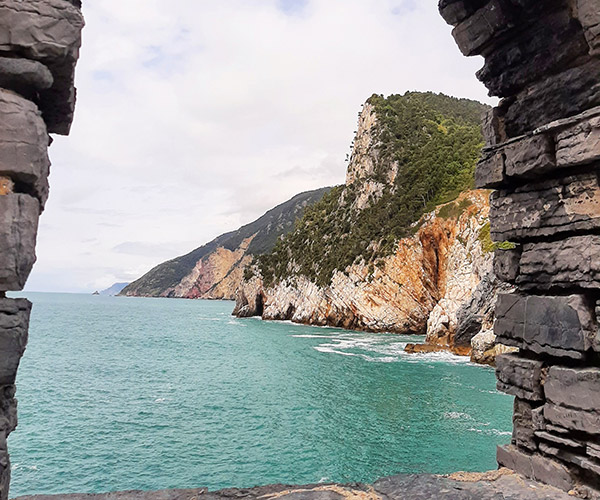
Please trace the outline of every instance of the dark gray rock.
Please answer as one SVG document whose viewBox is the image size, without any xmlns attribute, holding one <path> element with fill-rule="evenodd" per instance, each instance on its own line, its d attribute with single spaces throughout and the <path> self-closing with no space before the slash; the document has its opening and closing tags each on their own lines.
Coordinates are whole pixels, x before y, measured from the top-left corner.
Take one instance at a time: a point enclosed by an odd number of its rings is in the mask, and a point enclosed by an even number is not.
<svg viewBox="0 0 600 500">
<path fill-rule="evenodd" d="M 552 366 L 548 372 L 544 388 L 546 399 L 552 403 L 566 407 L 590 411 L 600 411 L 600 368 L 572 368 L 557 366 Z"/>
<path fill-rule="evenodd" d="M 577 451 L 585 453 L 585 449 L 586 447 L 584 443 L 567 438 L 559 435 L 553 434 L 549 432 L 543 431 L 536 431 L 535 436 L 554 445 L 563 446 L 570 448 Z"/>
<path fill-rule="evenodd" d="M 494 252 L 493 268 L 495 276 L 500 280 L 511 284 L 515 283 L 519 273 L 519 264 L 522 250 L 520 246 L 513 249 L 496 249 Z"/>
<path fill-rule="evenodd" d="M 19 497 L 18 500 L 191 500 L 196 499 L 215 500 L 236 499 L 259 500 L 279 499 L 292 500 L 328 500 L 342 498 L 349 500 L 493 500 L 568 500 L 572 498 L 565 493 L 550 486 L 529 480 L 515 474 L 508 474 L 504 472 L 480 474 L 481 480 L 460 480 L 434 475 L 401 475 L 380 479 L 371 486 L 358 484 L 342 485 L 325 484 L 302 486 L 277 485 L 242 489 L 228 489 L 210 493 L 206 489 L 166 490 L 150 492 L 134 491 L 99 494 L 39 495 Z"/>
<path fill-rule="evenodd" d="M 533 455 L 523 452 L 513 445 L 497 447 L 497 459 L 499 464 L 515 471 L 527 477 L 550 485 L 565 491 L 569 491 L 574 485 L 574 481 L 572 476 L 568 469 L 562 464 L 551 459 L 537 454 Z"/>
<path fill-rule="evenodd" d="M 584 236 L 574 236 L 562 240 L 527 244 L 523 245 L 523 252 L 520 262 L 520 273 L 516 283 L 524 290 L 548 290 L 552 288 L 571 289 L 577 288 L 600 289 L 600 235 L 586 235 Z"/>
<path fill-rule="evenodd" d="M 457 24 L 452 33 L 455 40 L 461 51 L 464 55 L 469 56 L 480 54 L 484 46 L 490 42 L 493 38 L 513 27 L 514 25 L 511 14 L 506 7 L 506 3 L 496 0 L 491 0 L 485 7 L 478 10 L 458 24 Z"/>
<path fill-rule="evenodd" d="M 593 58 L 589 57 L 586 63 L 549 76 L 531 85 L 519 93 L 510 103 L 506 103 L 506 110 L 503 117 L 504 129 L 508 138 L 513 138 L 526 134 L 555 120 L 577 115 L 588 109 L 600 105 L 600 83 L 597 76 L 600 72 L 600 59 Z"/>
<path fill-rule="evenodd" d="M 572 167 L 600 161 L 600 116 L 596 116 L 576 124 L 558 133 L 557 138 L 556 162 L 559 167 Z"/>
<path fill-rule="evenodd" d="M 591 231 L 600 228 L 600 179 L 595 172 L 580 175 L 523 186 L 511 191 L 501 190 L 491 194 L 490 201 L 491 238 L 497 241 L 521 241 L 527 239 L 551 236 L 570 232 Z"/>
<path fill-rule="evenodd" d="M 577 12 L 577 17 L 584 29 L 584 33 L 589 46 L 589 53 L 596 56 L 600 55 L 600 9 L 598 6 L 597 0 L 576 0 Z"/>
<path fill-rule="evenodd" d="M 39 106 L 43 114 L 49 131 L 53 133 L 68 134 L 72 120 L 75 101 L 74 84 L 74 68 L 79 55 L 79 49 L 81 42 L 81 31 L 84 24 L 81 12 L 72 2 L 61 0 L 29 0 L 25 2 L 18 0 L 4 0 L 0 5 L 0 52 L 17 54 L 21 57 L 41 62 L 51 70 L 54 82 L 51 88 L 39 93 Z"/>
<path fill-rule="evenodd" d="M 28 277 L 35 260 L 35 247 L 39 214 L 39 201 L 27 195 L 17 194 L 5 195 L 0 197 L 0 250 L 0 290 L 22 290 Z"/>
<path fill-rule="evenodd" d="M 500 151 L 495 151 L 490 153 L 484 153 L 484 155 L 477 165 L 475 176 L 475 188 L 482 189 L 496 188 L 503 185 L 505 179 L 504 172 L 504 154 Z"/>
<path fill-rule="evenodd" d="M 0 87 L 12 90 L 29 97 L 34 95 L 37 91 L 48 89 L 53 85 L 54 81 L 52 74 L 48 68 L 39 62 L 21 58 L 14 58 L 0 57 Z"/>
<path fill-rule="evenodd" d="M 528 401 L 517 398 L 515 398 L 513 416 L 513 427 L 512 442 L 521 448 L 527 449 L 528 451 L 533 452 L 537 450 L 537 445 L 534 432 L 536 432 L 533 416 L 533 411 L 535 407 Z"/>
<path fill-rule="evenodd" d="M 527 137 L 519 141 L 508 144 L 503 150 L 505 157 L 505 174 L 510 177 L 523 178 L 539 178 L 540 175 L 552 170 L 556 168 L 556 163 L 554 142 L 549 135 L 541 134 L 530 137 Z"/>
<path fill-rule="evenodd" d="M 515 396 L 523 400 L 536 401 L 543 401 L 542 376 L 543 362 L 529 359 L 521 356 L 517 353 L 502 354 L 496 358 L 496 366 L 497 386 L 498 390 Z"/>
<path fill-rule="evenodd" d="M 477 77 L 486 85 L 492 95 L 504 97 L 517 93 L 527 85 L 563 68 L 570 65 L 572 61 L 588 52 L 588 47 L 581 27 L 566 7 L 559 10 L 548 9 L 539 16 L 530 16 L 531 25 L 517 36 L 511 37 L 500 47 L 490 53 L 486 58 L 483 68 L 477 73 Z"/>
<path fill-rule="evenodd" d="M 492 325 L 494 316 L 494 309 L 497 295 L 501 292 L 506 292 L 510 287 L 496 279 L 492 273 L 487 273 L 481 280 L 471 295 L 468 301 L 464 302 L 457 312 L 457 324 L 454 336 L 453 345 L 459 347 L 467 347 L 471 345 L 471 341 L 475 335 L 481 331 L 483 325 Z"/>
<path fill-rule="evenodd" d="M 453 26 L 464 20 L 485 4 L 487 0 L 479 0 L 475 1 L 469 0 L 439 0 L 438 7 L 441 15 L 447 23 Z"/>
<path fill-rule="evenodd" d="M 568 408 L 552 404 L 547 402 L 544 406 L 544 419 L 554 424 L 571 430 L 580 431 L 594 435 L 600 435 L 600 414 L 594 412 L 590 412 L 582 410 Z"/>
<path fill-rule="evenodd" d="M 598 348 L 598 329 L 593 310 L 594 304 L 582 295 L 575 295 L 555 297 L 551 296 L 533 296 L 517 294 L 500 294 L 496 306 L 496 321 L 493 329 L 499 343 L 524 348 L 530 351 L 541 354 L 545 353 L 555 356 L 564 356 L 576 359 L 581 359 L 586 350 Z"/>
<path fill-rule="evenodd" d="M 488 148 L 493 147 L 505 141 L 502 132 L 502 127 L 501 120 L 498 113 L 498 108 L 490 108 L 484 115 L 482 125 L 482 131 L 485 141 L 485 146 Z"/>
<path fill-rule="evenodd" d="M 14 181 L 20 192 L 25 192 L 37 197 L 42 207 L 48 196 L 48 178 L 50 163 L 47 152 L 49 139 L 45 124 L 37 107 L 31 102 L 14 93 L 0 89 L 0 122 L 2 126 L 0 130 L 0 174 L 8 177 Z"/>
<path fill-rule="evenodd" d="M 18 365 L 27 343 L 28 335 L 29 317 L 31 309 L 31 303 L 25 299 L 16 299 L 0 298 L 0 386 L 12 385 L 15 381 Z"/>
</svg>

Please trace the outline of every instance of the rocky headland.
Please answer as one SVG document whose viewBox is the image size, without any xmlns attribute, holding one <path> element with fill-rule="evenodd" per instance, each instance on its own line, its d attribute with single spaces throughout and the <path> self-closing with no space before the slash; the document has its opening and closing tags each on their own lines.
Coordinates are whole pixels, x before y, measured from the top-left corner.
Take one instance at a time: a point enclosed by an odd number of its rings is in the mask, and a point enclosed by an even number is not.
<svg viewBox="0 0 600 500">
<path fill-rule="evenodd" d="M 292 230 L 296 221 L 301 218 L 306 208 L 319 201 L 332 188 L 322 188 L 299 194 L 265 213 L 262 217 L 236 230 L 222 235 L 187 254 L 158 265 L 143 276 L 125 287 L 119 294 L 125 296 L 182 298 L 195 299 L 217 299 L 234 300 L 236 290 L 243 280 L 245 268 L 253 262 L 255 256 L 270 251 L 274 246 L 278 238 Z"/>
<path fill-rule="evenodd" d="M 307 212 L 296 230 L 283 239 L 275 249 L 252 265 L 238 291 L 234 314 L 241 317 L 258 316 L 268 320 L 289 320 L 305 324 L 333 326 L 366 331 L 427 335 L 427 344 L 406 347 L 412 352 L 448 349 L 460 354 L 471 354 L 471 340 L 477 335 L 474 360 L 491 363 L 494 357 L 493 304 L 500 288 L 507 289 L 495 278 L 492 268 L 493 245 L 489 230 L 489 191 L 472 190 L 474 166 L 482 144 L 479 117 L 486 107 L 478 103 L 432 94 L 408 93 L 404 96 L 372 97 L 362 108 L 344 185 L 335 189 Z"/>
</svg>

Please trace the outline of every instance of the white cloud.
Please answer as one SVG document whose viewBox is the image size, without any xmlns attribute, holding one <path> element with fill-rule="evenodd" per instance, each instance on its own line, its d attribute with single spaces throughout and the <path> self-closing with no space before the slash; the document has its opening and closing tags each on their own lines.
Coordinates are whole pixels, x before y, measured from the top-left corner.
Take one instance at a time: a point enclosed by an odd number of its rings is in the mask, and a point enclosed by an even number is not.
<svg viewBox="0 0 600 500">
<path fill-rule="evenodd" d="M 361 104 L 373 93 L 402 93 L 408 90 L 429 90 L 487 101 L 485 88 L 473 77 L 482 62 L 462 57 L 450 36 L 450 29 L 437 14 L 436 2 L 407 0 L 174 0 L 105 0 L 83 3 L 87 23 L 77 74 L 78 104 L 71 137 L 57 139 L 52 147 L 51 196 L 41 222 L 37 263 L 27 288 L 34 290 L 91 290 L 139 276 L 163 260 L 181 254 L 249 221 L 301 191 L 341 183 L 345 177 L 345 159 Z M 126 253 L 114 250 L 126 245 L 139 251 Z"/>
</svg>

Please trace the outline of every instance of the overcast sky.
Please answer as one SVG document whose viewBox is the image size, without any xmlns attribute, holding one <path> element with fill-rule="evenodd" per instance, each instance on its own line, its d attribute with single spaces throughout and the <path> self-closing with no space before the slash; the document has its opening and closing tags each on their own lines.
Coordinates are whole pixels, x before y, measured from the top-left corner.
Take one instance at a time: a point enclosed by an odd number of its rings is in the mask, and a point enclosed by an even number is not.
<svg viewBox="0 0 600 500">
<path fill-rule="evenodd" d="M 91 0 L 83 2 L 87 26 L 77 72 L 78 102 L 71 136 L 57 137 L 50 151 L 52 161 L 50 198 L 41 220 L 37 249 L 38 259 L 26 290 L 88 292 L 139 277 L 156 264 L 192 250 L 219 235 L 251 221 L 301 191 L 344 182 L 346 158 L 361 105 L 372 94 L 403 93 L 408 90 L 434 91 L 491 102 L 474 75 L 483 60 L 463 58 L 450 35 L 451 28 L 439 17 L 435 0 Z"/>
</svg>

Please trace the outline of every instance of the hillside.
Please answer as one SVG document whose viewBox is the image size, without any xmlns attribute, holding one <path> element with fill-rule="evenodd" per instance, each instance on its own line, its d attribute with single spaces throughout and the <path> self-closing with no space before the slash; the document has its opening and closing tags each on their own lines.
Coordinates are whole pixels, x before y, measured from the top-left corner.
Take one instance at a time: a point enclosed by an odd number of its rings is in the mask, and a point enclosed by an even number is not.
<svg viewBox="0 0 600 500">
<path fill-rule="evenodd" d="M 293 229 L 295 221 L 301 217 L 307 207 L 319 201 L 332 188 L 322 188 L 299 194 L 265 213 L 262 217 L 236 230 L 219 236 L 210 242 L 184 255 L 158 265 L 143 276 L 126 287 L 119 295 L 153 297 L 216 298 L 233 299 L 235 290 L 242 278 L 244 267 L 257 255 L 263 254 L 273 248 L 278 238 Z"/>
<path fill-rule="evenodd" d="M 481 115 L 488 107 L 474 101 L 430 93 L 409 92 L 385 98 L 376 94 L 367 100 L 359 116 L 358 128 L 352 145 L 345 185 L 337 187 L 308 209 L 294 230 L 277 242 L 272 252 L 260 256 L 250 268 L 238 293 L 235 314 L 239 316 L 259 315 L 266 319 L 285 319 L 310 324 L 338 326 L 361 330 L 427 334 L 431 343 L 452 346 L 460 315 L 467 321 L 479 320 L 460 341 L 469 346 L 472 335 L 491 326 L 489 314 L 470 304 L 471 295 L 480 287 L 478 304 L 485 310 L 496 286 L 490 286 L 492 246 L 487 232 L 489 204 L 487 191 L 472 191 L 475 167 L 483 142 L 480 126 Z"/>
</svg>

